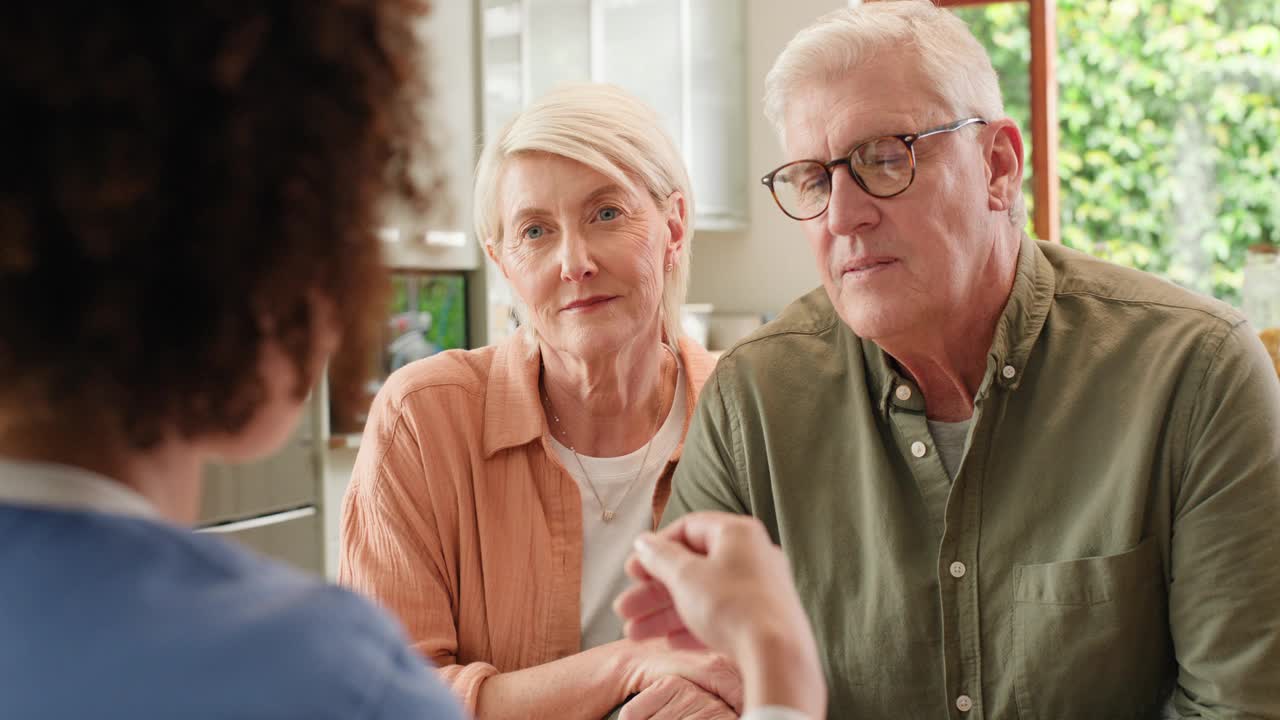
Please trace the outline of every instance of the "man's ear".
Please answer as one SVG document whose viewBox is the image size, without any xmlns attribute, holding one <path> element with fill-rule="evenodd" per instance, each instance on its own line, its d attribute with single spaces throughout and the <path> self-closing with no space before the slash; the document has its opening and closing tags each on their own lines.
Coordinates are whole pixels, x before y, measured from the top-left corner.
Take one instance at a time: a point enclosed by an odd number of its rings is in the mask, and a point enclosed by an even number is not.
<svg viewBox="0 0 1280 720">
<path fill-rule="evenodd" d="M 1005 119 L 990 124 L 987 129 L 987 140 L 984 144 L 988 183 L 988 198 L 989 208 L 993 211 L 1007 211 L 1013 206 L 1022 182 L 1024 157 L 1023 138 L 1015 123 L 1011 120 Z"/>
</svg>

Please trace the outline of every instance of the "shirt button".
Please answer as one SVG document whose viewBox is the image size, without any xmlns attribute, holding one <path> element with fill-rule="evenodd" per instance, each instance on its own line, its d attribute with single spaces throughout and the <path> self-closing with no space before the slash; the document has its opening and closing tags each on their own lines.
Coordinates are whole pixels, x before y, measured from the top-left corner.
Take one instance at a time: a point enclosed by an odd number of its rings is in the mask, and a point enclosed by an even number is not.
<svg viewBox="0 0 1280 720">
<path fill-rule="evenodd" d="M 956 706 L 959 711 L 963 712 L 967 712 L 971 710 L 973 706 L 973 701 L 968 695 L 960 695 L 956 700 Z"/>
<path fill-rule="evenodd" d="M 927 447 L 922 441 L 914 441 L 911 446 L 911 453 L 917 458 L 921 458 L 925 456 L 927 452 Z"/>
<path fill-rule="evenodd" d="M 906 401 L 911 398 L 912 394 L 910 387 L 903 385 L 899 385 L 897 388 L 895 393 L 898 400 L 902 401 Z"/>
<path fill-rule="evenodd" d="M 1007 379 L 1013 379 L 1016 374 L 1016 370 L 1012 365 L 1007 365 L 1003 367 L 1002 372 L 1003 377 Z"/>
<path fill-rule="evenodd" d="M 956 561 L 951 564 L 949 568 L 950 573 L 953 577 L 958 579 L 963 577 L 966 574 L 967 568 L 962 562 Z"/>
</svg>

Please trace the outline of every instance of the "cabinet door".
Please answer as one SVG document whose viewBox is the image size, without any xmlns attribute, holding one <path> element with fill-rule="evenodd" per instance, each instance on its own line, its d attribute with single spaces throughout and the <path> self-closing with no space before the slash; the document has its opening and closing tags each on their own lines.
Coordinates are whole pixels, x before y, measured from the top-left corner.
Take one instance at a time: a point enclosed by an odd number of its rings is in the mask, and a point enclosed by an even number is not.
<svg viewBox="0 0 1280 720">
<path fill-rule="evenodd" d="M 215 464 L 204 467 L 202 497 L 199 518 L 200 523 L 220 522 L 237 517 L 239 510 L 239 487 L 233 466 Z"/>
<path fill-rule="evenodd" d="M 746 159 L 747 126 L 746 107 L 745 0 L 483 0 L 485 135 L 489 139 L 521 108 L 562 83 L 589 80 L 618 84 L 652 107 L 684 158 L 692 183 L 696 209 L 695 228 L 716 230 L 741 230 L 746 224 L 747 193 L 753 185 Z"/>
<path fill-rule="evenodd" d="M 282 448 L 273 455 L 260 461 L 236 465 L 218 463 L 206 465 L 199 524 L 209 524 L 246 518 L 317 503 L 321 481 L 315 440 L 320 434 L 317 428 L 322 406 L 314 393 L 308 400 L 297 428 Z"/>
<path fill-rule="evenodd" d="M 483 7 L 482 34 L 483 69 L 482 73 L 484 114 L 483 130 L 485 139 L 494 137 L 501 129 L 522 107 L 525 101 L 523 52 L 524 14 L 521 0 L 485 0 Z"/>
<path fill-rule="evenodd" d="M 319 516 L 314 506 L 217 526 L 196 531 L 220 536 L 243 545 L 250 549 L 298 568 L 318 575 L 323 574 L 323 547 Z"/>
<path fill-rule="evenodd" d="M 591 77 L 591 0 L 526 0 L 526 28 L 523 38 L 525 44 L 524 55 L 528 63 L 526 101 L 531 101 L 564 83 L 589 81 Z"/>
<path fill-rule="evenodd" d="M 669 133 L 682 153 L 686 150 L 685 123 L 686 97 L 684 32 L 686 28 L 682 0 L 596 0 L 592 42 L 593 78 L 623 87 L 651 106 L 663 120 L 664 129 Z"/>
<path fill-rule="evenodd" d="M 695 228 L 724 230 L 741 229 L 746 223 L 748 172 L 746 157 L 745 7 L 742 0 L 597 0 L 593 32 L 593 76 L 599 80 L 615 83 L 631 91 L 655 109 L 683 155 L 695 194 Z"/>
<path fill-rule="evenodd" d="M 741 229 L 747 222 L 748 187 L 746 95 L 745 12 L 742 0 L 694 0 L 689 3 L 689 135 L 684 152 L 696 196 L 696 229 Z"/>
<path fill-rule="evenodd" d="M 315 454 L 309 443 L 295 438 L 276 454 L 266 460 L 234 468 L 239 495 L 237 517 L 246 517 L 298 507 L 315 503 L 319 485 Z"/>
</svg>

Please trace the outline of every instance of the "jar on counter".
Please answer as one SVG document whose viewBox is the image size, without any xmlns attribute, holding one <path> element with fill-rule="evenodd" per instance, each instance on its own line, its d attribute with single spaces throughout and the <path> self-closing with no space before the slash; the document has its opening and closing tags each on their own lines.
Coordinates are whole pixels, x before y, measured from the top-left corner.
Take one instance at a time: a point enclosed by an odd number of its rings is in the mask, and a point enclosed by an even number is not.
<svg viewBox="0 0 1280 720">
<path fill-rule="evenodd" d="M 1268 244 L 1253 245 L 1247 250 L 1242 294 L 1244 314 L 1257 330 L 1280 375 L 1280 247 Z"/>
</svg>

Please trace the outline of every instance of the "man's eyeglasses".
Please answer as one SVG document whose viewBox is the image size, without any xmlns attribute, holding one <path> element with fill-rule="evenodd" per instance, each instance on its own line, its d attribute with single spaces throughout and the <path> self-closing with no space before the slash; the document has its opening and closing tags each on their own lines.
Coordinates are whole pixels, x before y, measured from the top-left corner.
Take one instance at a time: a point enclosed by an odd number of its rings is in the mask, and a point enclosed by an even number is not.
<svg viewBox="0 0 1280 720">
<path fill-rule="evenodd" d="M 984 119 L 974 117 L 953 122 L 943 126 L 915 134 L 882 136 L 860 143 L 846 156 L 825 163 L 815 160 L 800 160 L 783 165 L 762 178 L 761 183 L 768 187 L 780 209 L 791 218 L 802 221 L 814 218 L 825 212 L 829 204 L 834 170 L 841 165 L 847 166 L 854 181 L 867 193 L 878 198 L 888 198 L 903 193 L 914 181 L 916 166 L 914 144 L 923 138 L 956 131 L 974 124 L 987 124 Z"/>
</svg>

